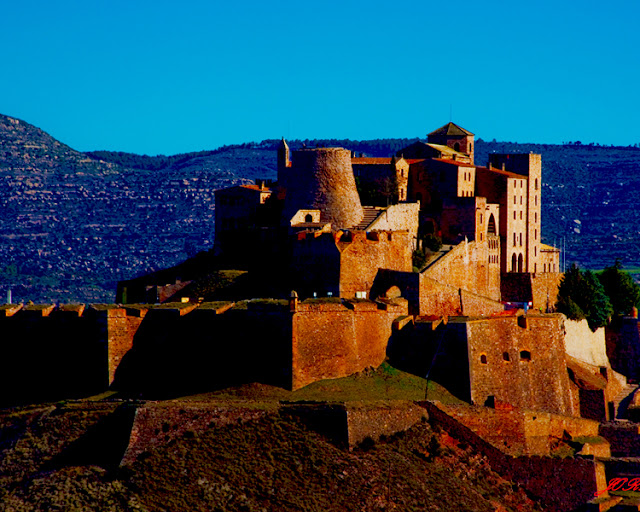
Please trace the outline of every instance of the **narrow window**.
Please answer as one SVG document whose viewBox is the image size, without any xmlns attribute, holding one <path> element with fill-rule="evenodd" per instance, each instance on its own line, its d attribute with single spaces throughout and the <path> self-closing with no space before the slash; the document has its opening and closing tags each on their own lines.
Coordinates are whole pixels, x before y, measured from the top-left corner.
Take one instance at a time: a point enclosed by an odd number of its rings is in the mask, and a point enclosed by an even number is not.
<svg viewBox="0 0 640 512">
<path fill-rule="evenodd" d="M 537 230 L 538 229 L 534 230 L 534 240 L 537 240 Z"/>
<path fill-rule="evenodd" d="M 535 190 L 539 189 L 538 188 L 538 180 L 536 177 L 535 182 Z"/>
<path fill-rule="evenodd" d="M 515 195 L 514 196 L 514 204 L 517 204 L 517 199 Z"/>
<path fill-rule="evenodd" d="M 522 233 L 520 233 L 519 238 L 519 245 L 522 246 L 523 244 L 523 238 Z"/>
<path fill-rule="evenodd" d="M 523 218 L 523 211 L 520 211 L 520 220 L 524 219 Z"/>
<path fill-rule="evenodd" d="M 513 233 L 513 245 L 516 246 L 517 244 L 517 237 L 516 233 Z"/>
<path fill-rule="evenodd" d="M 534 263 L 534 273 L 537 273 L 537 263 Z"/>
<path fill-rule="evenodd" d="M 520 203 L 522 206 L 523 202 L 523 196 L 520 196 Z"/>
<path fill-rule="evenodd" d="M 503 352 L 503 360 L 506 361 L 510 361 L 510 357 L 508 352 Z"/>
<path fill-rule="evenodd" d="M 480 358 L 481 363 L 483 364 L 487 364 L 487 359 L 486 355 L 482 354 Z"/>
<path fill-rule="evenodd" d="M 538 215 L 536 211 L 534 214 L 534 222 L 537 223 L 538 219 Z"/>
<path fill-rule="evenodd" d="M 514 220 L 516 220 L 516 215 L 517 215 L 515 210 L 514 209 L 513 216 Z"/>
</svg>

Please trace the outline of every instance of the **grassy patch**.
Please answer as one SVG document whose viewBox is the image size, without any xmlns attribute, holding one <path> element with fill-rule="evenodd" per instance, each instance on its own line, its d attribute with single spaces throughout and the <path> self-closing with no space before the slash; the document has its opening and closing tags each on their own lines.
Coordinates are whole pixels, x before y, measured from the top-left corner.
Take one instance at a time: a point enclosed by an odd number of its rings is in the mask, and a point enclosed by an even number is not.
<svg viewBox="0 0 640 512">
<path fill-rule="evenodd" d="M 338 379 L 330 379 L 316 382 L 296 391 L 290 391 L 280 388 L 263 384 L 250 384 L 209 393 L 185 397 L 184 400 L 208 400 L 212 399 L 245 400 L 310 401 L 324 401 L 335 402 L 369 400 L 425 400 L 427 380 L 399 370 L 385 362 L 376 369 L 371 368 L 357 374 Z M 446 404 L 464 404 L 444 388 L 434 381 L 429 381 L 428 399 L 441 401 Z"/>
</svg>

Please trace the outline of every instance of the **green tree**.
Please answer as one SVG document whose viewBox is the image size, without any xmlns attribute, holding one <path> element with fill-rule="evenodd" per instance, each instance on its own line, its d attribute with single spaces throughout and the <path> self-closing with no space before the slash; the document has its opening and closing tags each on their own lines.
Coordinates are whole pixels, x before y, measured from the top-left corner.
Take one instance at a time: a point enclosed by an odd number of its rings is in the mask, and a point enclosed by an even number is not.
<svg viewBox="0 0 640 512">
<path fill-rule="evenodd" d="M 635 283 L 630 275 L 624 271 L 619 259 L 611 266 L 606 268 L 597 276 L 611 302 L 613 309 L 615 315 L 628 315 L 633 307 L 637 307 L 640 302 L 640 287 Z"/>
<path fill-rule="evenodd" d="M 613 314 L 613 309 L 604 288 L 594 273 L 590 271 L 582 271 L 574 263 L 562 278 L 559 288 L 556 309 L 560 312 L 565 314 L 568 318 L 576 320 L 587 319 L 590 328 L 594 330 L 607 324 L 609 317 Z"/>
</svg>

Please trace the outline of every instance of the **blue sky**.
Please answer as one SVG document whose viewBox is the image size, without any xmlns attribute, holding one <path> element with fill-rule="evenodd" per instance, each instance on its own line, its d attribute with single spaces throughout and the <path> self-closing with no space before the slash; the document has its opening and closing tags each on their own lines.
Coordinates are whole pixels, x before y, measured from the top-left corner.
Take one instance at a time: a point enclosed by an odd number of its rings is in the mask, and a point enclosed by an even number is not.
<svg viewBox="0 0 640 512">
<path fill-rule="evenodd" d="M 82 151 L 104 149 L 151 154 L 173 154 L 268 138 L 343 138 L 360 139 L 423 136 L 450 119 L 485 139 L 556 143 L 576 141 L 626 145 L 640 142 L 640 56 L 640 1 L 471 1 L 267 2 L 73 0 L 5 2 L 1 7 L 0 112 L 32 123 L 74 148 Z"/>
</svg>

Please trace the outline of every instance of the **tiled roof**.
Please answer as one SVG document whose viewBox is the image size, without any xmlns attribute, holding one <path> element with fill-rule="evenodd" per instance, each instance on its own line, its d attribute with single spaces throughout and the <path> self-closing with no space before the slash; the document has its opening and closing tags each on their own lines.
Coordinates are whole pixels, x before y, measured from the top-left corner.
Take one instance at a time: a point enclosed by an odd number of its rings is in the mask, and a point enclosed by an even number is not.
<svg viewBox="0 0 640 512">
<path fill-rule="evenodd" d="M 476 167 L 472 164 L 468 162 L 458 161 L 460 160 L 454 160 L 442 158 L 434 158 L 433 160 L 439 161 L 445 163 L 453 165 L 460 167 L 467 167 L 474 168 Z"/>
<path fill-rule="evenodd" d="M 528 176 L 514 173 L 507 171 L 503 171 L 502 169 L 492 168 L 480 167 L 476 167 L 477 170 L 480 170 L 487 171 L 505 176 L 513 178 L 522 179 L 528 179 Z"/>
<path fill-rule="evenodd" d="M 430 133 L 427 135 L 444 135 L 467 136 L 473 136 L 474 134 L 462 128 L 454 123 L 450 122 L 445 125 Z"/>
</svg>

